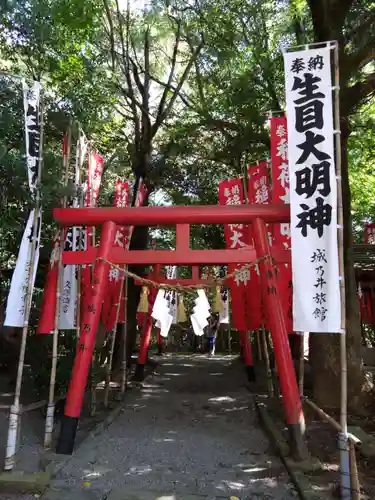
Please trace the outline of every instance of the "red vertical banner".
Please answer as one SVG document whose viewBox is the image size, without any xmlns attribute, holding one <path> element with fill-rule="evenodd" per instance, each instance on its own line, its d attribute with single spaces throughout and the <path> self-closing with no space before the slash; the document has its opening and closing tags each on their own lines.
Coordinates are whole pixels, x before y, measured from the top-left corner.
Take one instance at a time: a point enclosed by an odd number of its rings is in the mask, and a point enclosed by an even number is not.
<svg viewBox="0 0 375 500">
<path fill-rule="evenodd" d="M 120 289 L 121 285 L 120 274 L 120 270 L 112 267 L 109 272 L 107 290 L 103 304 L 102 315 L 102 320 L 106 330 L 109 331 L 113 329 L 116 321 L 118 301 L 120 296 Z M 120 180 L 116 181 L 114 206 L 117 208 L 123 208 L 128 206 L 129 192 L 129 184 Z M 120 247 L 125 249 L 126 239 L 128 232 L 126 227 L 117 226 L 113 247 Z M 118 323 L 124 323 L 125 319 L 125 309 L 124 305 L 125 297 L 123 292 L 122 296 L 119 314 Z"/>
<path fill-rule="evenodd" d="M 101 183 L 104 166 L 104 162 L 101 156 L 96 152 L 90 151 L 88 157 L 87 177 L 86 184 L 85 207 L 95 207 L 97 204 Z M 83 317 L 85 300 L 89 297 L 91 286 L 91 266 L 83 265 L 81 272 L 81 317 Z M 93 238 L 93 227 L 85 227 L 83 234 L 84 243 L 83 244 L 85 250 L 92 247 L 94 243 Z"/>
<path fill-rule="evenodd" d="M 266 204 L 270 203 L 270 191 L 269 168 L 269 161 L 263 161 L 257 165 L 248 167 L 248 198 L 249 204 Z M 261 328 L 263 324 L 267 327 L 267 323 L 262 298 L 260 282 L 259 268 L 257 267 L 250 270 L 252 292 L 251 296 L 252 310 L 256 311 L 252 321 L 252 329 L 255 330 Z M 267 228 L 270 244 L 272 240 L 272 227 L 267 225 Z M 254 246 L 252 225 L 251 227 L 250 225 L 249 232 L 252 244 Z"/>
<path fill-rule="evenodd" d="M 53 247 L 50 258 L 50 261 L 47 273 L 40 312 L 40 317 L 38 325 L 37 334 L 48 334 L 53 332 L 55 327 L 55 312 L 57 304 L 56 299 L 58 276 L 58 267 L 60 248 L 61 243 L 60 238 L 60 229 L 55 232 L 53 243 Z M 62 145 L 63 165 L 67 161 L 67 157 L 69 153 L 69 135 L 67 131 L 63 138 Z"/>
<path fill-rule="evenodd" d="M 289 194 L 290 188 L 289 179 L 288 156 L 287 121 L 286 117 L 272 117 L 270 123 L 271 127 L 271 151 L 272 173 L 272 202 L 289 204 Z M 293 302 L 292 273 L 291 264 L 279 264 L 278 284 L 282 307 L 284 313 L 286 326 L 288 334 L 294 333 L 293 328 Z M 291 244 L 290 223 L 282 223 L 280 224 L 275 224 L 273 230 L 273 240 L 275 245 L 281 245 L 290 250 Z"/>
<path fill-rule="evenodd" d="M 244 269 L 235 275 L 235 277 L 229 280 L 229 284 L 232 300 L 232 320 L 234 328 L 241 332 L 245 332 L 255 329 L 253 324 L 257 322 L 257 316 L 260 316 L 259 309 L 254 308 L 254 301 L 252 299 L 253 290 L 251 284 L 251 279 L 250 270 Z M 239 205 L 243 204 L 245 200 L 243 190 L 242 179 L 223 180 L 219 185 L 219 203 L 223 205 Z M 227 248 L 234 249 L 242 249 L 249 246 L 249 227 L 243 224 L 230 224 L 224 226 L 224 231 Z M 234 270 L 243 267 L 240 265 L 230 264 L 228 267 L 228 274 L 232 274 Z"/>
<path fill-rule="evenodd" d="M 55 316 L 56 304 L 57 295 L 56 297 L 58 277 L 58 268 L 60 248 L 60 232 L 57 231 L 54 238 L 53 247 L 51 254 L 43 295 L 42 303 L 40 311 L 40 317 L 38 325 L 37 334 L 48 334 L 53 332 L 55 327 Z"/>
<path fill-rule="evenodd" d="M 364 229 L 364 243 L 367 244 L 375 244 L 375 224 L 365 224 Z"/>
</svg>

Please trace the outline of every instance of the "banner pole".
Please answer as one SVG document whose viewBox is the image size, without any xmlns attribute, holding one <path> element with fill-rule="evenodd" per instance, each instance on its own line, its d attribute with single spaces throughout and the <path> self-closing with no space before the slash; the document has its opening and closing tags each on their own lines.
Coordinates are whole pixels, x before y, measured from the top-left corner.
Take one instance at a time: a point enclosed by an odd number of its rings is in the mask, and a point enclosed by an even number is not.
<svg viewBox="0 0 375 500">
<path fill-rule="evenodd" d="M 230 356 L 232 353 L 232 338 L 231 331 L 232 327 L 231 316 L 231 296 L 229 288 L 228 289 L 228 334 L 228 352 Z"/>
<path fill-rule="evenodd" d="M 21 411 L 20 406 L 20 399 L 24 364 L 29 323 L 30 312 L 32 303 L 33 279 L 35 263 L 34 264 L 39 233 L 38 220 L 41 204 L 41 195 L 40 191 L 43 156 L 44 114 L 43 92 L 41 86 L 39 97 L 40 140 L 39 141 L 38 169 L 37 181 L 35 187 L 35 202 L 33 224 L 33 231 L 30 252 L 30 265 L 28 275 L 27 293 L 25 299 L 24 321 L 18 366 L 14 401 L 10 410 L 7 443 L 4 470 L 9 471 L 14 468 L 20 415 Z"/>
<path fill-rule="evenodd" d="M 127 311 L 128 303 L 128 265 L 123 266 L 125 283 L 124 298 L 124 304 L 125 314 L 123 331 L 122 350 L 121 373 L 121 392 L 122 396 L 126 392 L 127 386 L 127 379 L 128 371 L 131 367 L 132 362 L 130 352 L 130 367 L 127 362 L 128 353 L 127 351 L 128 347 L 127 343 L 128 331 L 128 309 Z M 135 181 L 133 196 L 131 207 L 136 207 L 143 204 L 143 198 L 141 202 L 141 189 L 143 185 L 143 180 L 141 177 Z M 134 230 L 134 225 L 129 226 L 129 231 L 126 251 L 129 251 Z"/>
<path fill-rule="evenodd" d="M 256 376 L 253 356 L 252 353 L 251 336 L 251 332 L 246 331 L 243 336 L 243 351 L 245 364 L 249 382 L 256 382 Z M 244 168 L 243 181 L 244 203 L 248 205 L 249 203 L 248 180 L 249 182 L 248 171 L 245 163 Z M 260 343 L 259 330 L 256 330 L 255 334 L 259 360 L 263 359 L 262 358 L 261 347 Z M 247 298 L 244 292 L 244 301 L 246 305 L 245 307 L 248 308 Z M 248 318 L 248 312 L 247 310 L 246 318 Z"/>
<path fill-rule="evenodd" d="M 340 467 L 341 474 L 340 478 L 341 494 L 341 500 L 351 499 L 350 478 L 350 465 L 349 446 L 347 424 L 347 364 L 346 341 L 346 309 L 345 286 L 344 249 L 344 240 L 343 233 L 344 231 L 342 189 L 341 140 L 340 117 L 340 97 L 339 93 L 340 89 L 339 62 L 338 42 L 334 42 L 333 50 L 334 54 L 334 122 L 335 146 L 336 168 L 337 190 L 337 213 L 338 235 L 339 269 L 340 280 L 341 316 L 340 349 L 341 377 L 341 393 L 340 416 L 340 423 L 342 431 L 339 435 Z"/>
<path fill-rule="evenodd" d="M 121 303 L 123 299 L 123 290 L 125 286 L 125 265 L 120 271 L 121 275 L 119 275 L 120 285 L 120 290 L 118 298 L 118 302 L 116 305 L 116 312 L 115 323 L 112 332 L 110 340 L 110 344 L 109 359 L 106 368 L 106 374 L 104 394 L 104 407 L 108 409 L 109 399 L 110 383 L 113 360 L 113 357 L 117 332 L 119 317 L 121 307 Z"/>
<path fill-rule="evenodd" d="M 77 191 L 77 197 L 78 207 L 84 207 L 84 197 L 82 187 L 81 173 L 82 166 L 84 162 L 84 153 L 82 149 L 82 140 L 84 136 L 81 129 L 80 125 L 78 123 L 78 136 L 77 145 L 79 157 L 78 160 L 78 165 L 76 162 L 75 179 L 75 183 Z M 80 333 L 81 311 L 81 288 L 82 267 L 79 265 L 77 268 L 77 291 L 76 314 L 76 334 L 77 346 L 79 341 Z M 83 237 L 83 233 L 82 226 L 79 226 L 78 231 L 78 250 L 84 250 Z M 86 238 L 87 236 L 87 230 L 86 232 Z"/>
<path fill-rule="evenodd" d="M 56 288 L 56 302 L 54 324 L 52 354 L 52 362 L 50 379 L 49 396 L 45 425 L 44 446 L 45 449 L 50 449 L 52 441 L 52 436 L 54 424 L 55 402 L 55 394 L 56 376 L 58 353 L 59 326 L 60 312 L 60 299 L 63 275 L 62 255 L 65 231 L 63 227 L 60 232 L 57 279 Z M 64 186 L 66 187 L 68 183 L 70 158 L 71 140 L 71 125 L 69 125 L 67 139 L 67 151 L 63 158 L 63 166 L 65 167 L 64 176 Z M 65 195 L 62 200 L 62 205 L 65 209 L 67 206 L 67 196 Z"/>
<path fill-rule="evenodd" d="M 265 360 L 266 370 L 267 382 L 268 392 L 271 397 L 274 395 L 274 392 L 272 376 L 272 371 L 271 371 L 269 355 L 267 341 L 267 333 L 265 328 L 263 324 L 260 334 L 261 334 L 261 336 L 262 342 Z"/>
<path fill-rule="evenodd" d="M 299 364 L 299 390 L 301 398 L 303 397 L 304 391 L 304 367 L 305 353 L 304 344 L 305 332 L 300 332 L 301 341 L 300 343 Z"/>
<path fill-rule="evenodd" d="M 128 313 L 127 309 L 128 305 L 128 277 L 127 273 L 128 269 L 128 264 L 124 268 L 124 308 L 125 314 L 123 330 L 122 353 L 122 357 L 121 368 L 122 372 L 121 379 L 121 394 L 124 394 L 127 388 L 127 375 L 128 371 L 127 360 L 127 347 L 128 325 Z M 131 362 L 130 367 L 131 369 Z"/>
</svg>

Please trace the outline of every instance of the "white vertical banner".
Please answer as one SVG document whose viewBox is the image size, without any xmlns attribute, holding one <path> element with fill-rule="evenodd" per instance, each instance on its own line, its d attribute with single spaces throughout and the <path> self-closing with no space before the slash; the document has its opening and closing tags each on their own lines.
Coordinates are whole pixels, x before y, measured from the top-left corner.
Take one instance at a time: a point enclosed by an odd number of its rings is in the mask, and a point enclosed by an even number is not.
<svg viewBox="0 0 375 500">
<path fill-rule="evenodd" d="M 72 330 L 76 329 L 77 307 L 78 277 L 78 266 L 74 265 L 64 265 L 63 269 L 62 286 L 60 296 L 59 329 L 64 330 Z M 84 186 L 80 181 L 80 172 L 84 163 L 85 158 L 87 151 L 87 141 L 84 135 L 80 132 L 76 145 L 75 172 L 74 178 L 75 188 L 75 194 L 70 203 L 71 207 L 75 208 L 79 207 L 80 201 L 80 193 Z M 87 245 L 86 236 L 86 228 L 81 228 L 81 234 L 79 227 L 69 227 L 66 233 L 64 244 L 64 251 L 69 251 L 86 250 Z M 79 241 L 81 238 L 81 248 L 79 248 Z"/>
<path fill-rule="evenodd" d="M 40 137 L 41 133 L 40 114 L 40 103 L 41 85 L 39 82 L 35 82 L 30 86 L 25 82 L 23 82 L 23 92 L 24 110 L 25 128 L 26 158 L 29 186 L 31 193 L 35 192 L 36 188 L 39 170 L 40 166 L 39 161 Z"/>
<path fill-rule="evenodd" d="M 229 289 L 223 287 L 221 291 L 221 298 L 223 306 L 223 310 L 219 312 L 219 323 L 222 324 L 229 324 Z"/>
<path fill-rule="evenodd" d="M 167 290 L 165 293 L 165 297 L 168 302 L 168 304 L 172 318 L 172 324 L 177 324 L 177 311 L 178 305 L 177 300 L 178 300 L 176 292 Z M 167 268 L 166 277 L 168 280 L 171 279 L 176 279 L 177 275 L 177 266 L 168 266 Z"/>
<path fill-rule="evenodd" d="M 325 47 L 284 53 L 286 88 L 290 190 L 293 287 L 293 325 L 295 331 L 326 332 L 341 332 L 341 313 L 339 277 L 337 223 L 337 191 L 334 156 L 334 137 L 330 48 Z"/>
<path fill-rule="evenodd" d="M 35 210 L 31 210 L 25 230 L 23 235 L 15 269 L 13 273 L 10 290 L 7 302 L 6 316 L 4 326 L 23 327 L 25 320 L 25 316 L 26 299 L 29 282 L 29 272 L 31 264 L 32 242 L 36 233 L 36 248 L 33 265 L 32 285 L 30 291 L 31 295 L 33 292 L 35 279 L 39 258 L 39 250 L 41 227 L 41 211 L 39 210 L 37 221 L 37 230 L 33 227 Z M 41 112 L 41 83 L 35 82 L 30 86 L 24 81 L 22 85 L 23 97 L 25 129 L 26 160 L 29 188 L 31 193 L 35 194 L 37 187 L 40 166 Z"/>
<path fill-rule="evenodd" d="M 222 303 L 223 305 L 223 309 L 219 314 L 219 324 L 229 324 L 229 289 L 230 288 L 222 286 L 220 291 Z M 220 278 L 225 278 L 225 277 L 227 273 L 228 266 L 224 265 L 223 264 L 220 268 L 219 274 Z"/>
<path fill-rule="evenodd" d="M 22 240 L 15 269 L 13 273 L 10 290 L 8 297 L 4 326 L 13 327 L 23 327 L 25 320 L 25 311 L 28 288 L 30 267 L 31 265 L 31 254 L 32 242 L 34 237 L 35 231 L 33 226 L 35 210 L 31 210 Z M 36 238 L 37 237 L 32 280 L 32 287 L 31 292 L 33 289 L 38 265 L 41 228 L 41 211 L 38 212 Z"/>
<path fill-rule="evenodd" d="M 60 310 L 59 329 L 65 330 L 76 329 L 76 313 L 77 288 L 76 265 L 64 265 L 63 268 L 62 287 L 60 297 Z M 76 250 L 76 237 L 75 228 L 68 228 L 65 239 L 63 251 L 72 251 Z"/>
</svg>

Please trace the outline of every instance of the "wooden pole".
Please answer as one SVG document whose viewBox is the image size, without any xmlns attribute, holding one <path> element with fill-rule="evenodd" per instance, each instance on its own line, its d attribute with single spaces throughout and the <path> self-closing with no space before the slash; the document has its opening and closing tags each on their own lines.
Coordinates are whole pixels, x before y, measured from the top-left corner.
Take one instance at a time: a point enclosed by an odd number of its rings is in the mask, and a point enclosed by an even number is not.
<svg viewBox="0 0 375 500">
<path fill-rule="evenodd" d="M 357 465 L 355 451 L 355 442 L 352 436 L 348 436 L 349 447 L 350 463 L 350 472 L 351 486 L 352 500 L 356 500 L 360 498 L 360 485 L 359 481 Z M 320 418 L 330 424 L 337 432 L 341 433 L 342 431 L 341 425 L 329 415 L 320 408 L 313 402 L 307 398 L 304 398 L 303 401 L 318 414 Z"/>
<path fill-rule="evenodd" d="M 43 161 L 44 116 L 43 92 L 41 87 L 40 92 L 40 137 L 38 167 L 38 175 L 35 190 L 35 202 L 33 224 L 34 231 L 30 251 L 30 265 L 28 275 L 28 282 L 25 300 L 24 323 L 21 342 L 14 401 L 10 411 L 5 462 L 4 470 L 9 471 L 13 469 L 15 462 L 18 434 L 20 423 L 20 399 L 24 364 L 29 323 L 32 300 L 34 265 L 36 250 L 36 246 L 38 238 L 38 220 L 41 204 L 41 195 L 40 190 Z"/>
<path fill-rule="evenodd" d="M 90 411 L 90 415 L 94 416 L 96 412 L 97 398 L 97 394 L 96 393 L 98 381 L 97 380 L 97 376 L 98 352 L 97 345 L 95 343 L 92 357 L 91 370 L 91 379 L 90 390 L 91 394 Z M 90 186 L 90 207 L 93 208 L 95 207 L 94 196 L 94 192 L 92 170 L 92 154 L 91 141 L 88 150 L 88 170 Z M 95 247 L 96 245 L 96 226 L 91 226 L 92 234 L 92 246 Z M 91 266 L 91 270 L 93 269 Z"/>
<path fill-rule="evenodd" d="M 127 308 L 128 304 L 128 276 L 129 275 L 125 274 L 125 279 L 124 302 L 124 306 L 125 314 L 123 332 L 122 352 L 121 371 L 122 374 L 121 379 L 121 394 L 124 394 L 127 388 L 127 375 L 128 371 L 127 362 L 127 350 L 128 320 Z M 124 273 L 127 273 L 128 267 L 127 264 L 124 268 Z"/>
<path fill-rule="evenodd" d="M 262 337 L 262 332 L 259 330 L 257 330 L 256 333 L 257 345 L 258 353 L 258 357 L 259 361 L 262 361 L 263 357 L 262 356 L 262 346 L 263 342 Z"/>
<path fill-rule="evenodd" d="M 113 360 L 113 357 L 117 332 L 119 316 L 121 308 L 121 302 L 123 298 L 123 292 L 125 281 L 124 279 L 125 275 L 125 269 L 121 269 L 119 274 L 120 286 L 118 301 L 116 305 L 116 313 L 115 322 L 110 340 L 110 344 L 109 359 L 106 368 L 106 376 L 104 392 L 104 407 L 108 409 L 109 399 L 110 383 Z"/>
<path fill-rule="evenodd" d="M 122 352 L 121 371 L 121 394 L 124 394 L 127 388 L 127 375 L 128 371 L 127 360 L 128 353 L 127 352 L 128 321 L 127 306 L 128 308 L 128 277 L 127 273 L 128 269 L 128 265 L 124 265 L 124 270 L 125 287 L 124 294 L 124 306 L 125 314 L 123 332 Z M 136 191 L 133 196 L 132 205 L 134 207 L 138 207 L 140 202 L 140 190 L 144 181 L 141 177 L 136 187 Z M 134 225 L 129 227 L 129 231 L 127 245 L 125 251 L 129 251 L 132 237 L 134 229 Z"/>
<path fill-rule="evenodd" d="M 352 440 L 349 440 L 350 469 L 351 489 L 352 496 L 351 500 L 360 500 L 360 485 L 359 481 L 357 464 L 356 457 L 355 446 Z"/>
<path fill-rule="evenodd" d="M 228 342 L 228 354 L 231 355 L 232 353 L 232 348 L 231 329 L 231 295 L 229 287 L 227 290 L 228 311 L 228 328 L 227 332 Z"/>
<path fill-rule="evenodd" d="M 344 251 L 344 240 L 342 188 L 341 157 L 340 107 L 340 98 L 339 91 L 340 87 L 339 64 L 339 55 L 338 42 L 334 42 L 333 50 L 334 55 L 334 128 L 337 189 L 337 219 L 339 267 L 340 282 L 339 280 L 341 303 L 341 322 L 340 345 L 341 377 L 341 392 L 340 417 L 341 433 L 339 437 L 340 449 L 341 490 L 342 499 L 350 499 L 350 477 L 348 477 L 349 465 L 348 433 L 347 428 L 347 364 L 346 341 L 346 309 L 345 286 Z"/>
<path fill-rule="evenodd" d="M 304 390 L 304 332 L 300 332 L 301 339 L 300 343 L 299 364 L 299 391 L 301 396 L 303 396 Z"/>
<path fill-rule="evenodd" d="M 82 142 L 84 139 L 84 135 L 81 129 L 80 125 L 78 125 L 78 133 L 77 148 L 79 156 L 78 161 L 78 166 L 76 163 L 75 178 L 75 184 L 77 191 L 79 188 L 79 192 L 78 207 L 84 207 L 84 196 L 82 191 L 81 172 L 82 167 L 84 162 L 84 153 L 82 149 Z M 78 266 L 77 273 L 77 293 L 76 316 L 76 330 L 77 346 L 79 340 L 80 334 L 81 312 L 81 284 L 82 270 L 81 266 Z M 78 231 L 78 244 L 79 250 L 83 250 L 83 235 L 82 226 L 79 226 Z"/>
<path fill-rule="evenodd" d="M 55 394 L 56 376 L 58 353 L 59 324 L 60 312 L 60 298 L 62 286 L 63 273 L 62 258 L 62 253 L 64 245 L 64 237 L 65 231 L 61 228 L 59 245 L 58 268 L 56 290 L 56 302 L 54 324 L 52 354 L 52 361 L 49 391 L 49 396 L 45 426 L 44 445 L 44 449 L 50 449 L 52 441 L 52 436 L 54 424 L 55 402 Z M 64 186 L 66 187 L 68 183 L 70 158 L 71 138 L 71 125 L 69 125 L 67 139 L 67 150 L 63 157 L 64 177 Z M 67 205 L 67 196 L 65 195 L 62 200 L 62 205 L 65 209 Z"/>
<path fill-rule="evenodd" d="M 267 340 L 266 335 L 267 337 L 267 333 L 263 325 L 263 327 L 260 333 L 261 333 L 261 337 L 263 348 L 265 360 L 266 369 L 267 383 L 268 392 L 271 397 L 274 395 L 274 390 L 273 386 L 272 373 L 270 366 L 270 362 L 268 349 Z"/>
</svg>

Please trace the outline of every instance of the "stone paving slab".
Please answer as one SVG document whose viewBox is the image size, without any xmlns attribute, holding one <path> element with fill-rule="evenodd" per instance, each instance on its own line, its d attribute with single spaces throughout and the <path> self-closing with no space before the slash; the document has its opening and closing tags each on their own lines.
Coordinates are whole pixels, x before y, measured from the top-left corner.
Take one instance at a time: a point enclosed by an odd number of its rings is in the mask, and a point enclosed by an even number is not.
<svg viewBox="0 0 375 500">
<path fill-rule="evenodd" d="M 100 434 L 85 442 L 64 466 L 51 485 L 56 488 L 68 488 L 83 491 L 80 486 L 86 481 L 95 500 L 111 499 L 133 492 L 157 492 L 161 495 L 174 495 L 179 499 L 192 495 L 196 498 L 210 498 L 235 496 L 239 498 L 290 500 L 297 496 L 286 472 L 279 459 L 270 452 L 268 439 L 259 426 L 251 395 L 246 388 L 247 380 L 243 364 L 228 356 L 211 358 L 200 356 L 172 356 L 163 359 L 155 375 L 145 383 L 141 391 L 129 395 L 117 419 Z"/>
<path fill-rule="evenodd" d="M 113 491 L 107 498 L 106 500 L 214 500 L 216 499 L 221 500 L 228 499 L 228 496 L 218 496 L 212 497 L 200 495 L 194 495 L 190 494 L 184 495 L 179 495 L 172 492 L 167 493 L 163 493 L 152 491 L 127 491 L 123 489 L 121 490 Z"/>
</svg>

